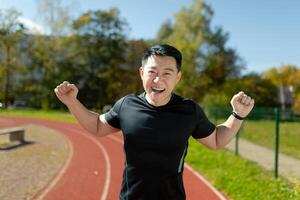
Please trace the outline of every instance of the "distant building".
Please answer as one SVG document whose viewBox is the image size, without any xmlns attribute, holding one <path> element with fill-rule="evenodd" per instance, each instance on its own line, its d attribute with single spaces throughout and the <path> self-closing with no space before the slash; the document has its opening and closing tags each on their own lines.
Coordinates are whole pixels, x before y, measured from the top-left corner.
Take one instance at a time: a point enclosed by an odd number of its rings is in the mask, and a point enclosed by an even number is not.
<svg viewBox="0 0 300 200">
<path fill-rule="evenodd" d="M 292 108 L 293 100 L 293 87 L 291 86 L 280 86 L 278 90 L 279 90 L 278 95 L 278 102 L 280 103 L 281 107 L 283 110 L 290 109 Z"/>
</svg>

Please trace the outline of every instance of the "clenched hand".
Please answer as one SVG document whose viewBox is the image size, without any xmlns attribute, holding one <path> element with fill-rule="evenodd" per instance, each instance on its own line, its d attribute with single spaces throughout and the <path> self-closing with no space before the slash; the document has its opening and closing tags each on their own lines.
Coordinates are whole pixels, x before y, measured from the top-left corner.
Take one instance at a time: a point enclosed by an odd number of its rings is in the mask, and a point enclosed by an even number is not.
<svg viewBox="0 0 300 200">
<path fill-rule="evenodd" d="M 59 100 L 66 105 L 67 105 L 73 102 L 77 99 L 78 89 L 74 84 L 70 84 L 68 81 L 64 81 L 64 82 L 57 86 L 54 90 L 55 93 Z"/>
<path fill-rule="evenodd" d="M 243 92 L 242 91 L 232 97 L 231 102 L 230 102 L 232 106 L 234 112 L 236 112 L 239 116 L 244 117 L 245 117 L 250 113 L 254 106 L 254 101 L 251 97 L 247 95 Z"/>
</svg>

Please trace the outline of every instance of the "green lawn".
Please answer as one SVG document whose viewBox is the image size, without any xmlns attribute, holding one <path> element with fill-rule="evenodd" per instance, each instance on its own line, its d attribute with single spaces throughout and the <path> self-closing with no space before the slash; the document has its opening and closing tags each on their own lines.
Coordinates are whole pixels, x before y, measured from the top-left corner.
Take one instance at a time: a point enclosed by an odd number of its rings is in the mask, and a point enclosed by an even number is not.
<svg viewBox="0 0 300 200">
<path fill-rule="evenodd" d="M 275 144 L 275 121 L 269 120 L 245 120 L 242 128 L 240 132 L 241 137 L 253 142 L 269 148 L 274 150 Z M 279 151 L 286 154 L 294 157 L 300 159 L 300 122 L 280 122 L 279 135 Z M 226 119 L 220 119 L 214 122 L 217 123 L 223 123 Z"/>
<path fill-rule="evenodd" d="M 8 110 L 0 109 L 0 116 L 11 116 L 24 117 L 39 118 L 51 120 L 56 120 L 74 123 L 76 123 L 76 120 L 70 113 L 62 111 L 48 111 L 29 109 L 24 109 Z"/>
<path fill-rule="evenodd" d="M 229 195 L 232 199 L 241 200 L 251 200 L 255 199 L 272 200 L 283 200 L 287 199 L 292 200 L 300 200 L 300 185 L 299 181 L 293 180 L 287 180 L 283 178 L 275 179 L 274 180 L 272 172 L 264 170 L 256 164 L 233 155 L 231 152 L 224 150 L 215 151 L 209 150 L 196 142 L 195 140 L 191 139 L 190 141 L 189 152 L 186 161 L 211 180 L 214 185 Z M 272 147 L 274 139 L 273 133 L 275 124 L 271 121 L 254 121 L 246 120 L 241 136 L 266 146 Z M 76 121 L 71 115 L 65 112 L 49 111 L 23 110 L 12 110 L 8 111 L 0 110 L 0 115 L 5 116 L 10 116 L 31 117 L 42 118 L 52 120 L 61 120 L 75 123 Z M 300 125 L 297 123 L 292 123 L 290 122 L 281 124 L 281 150 L 286 149 L 297 157 L 296 153 L 300 149 L 294 144 L 299 144 L 299 137 L 295 137 L 298 134 L 296 130 L 300 130 Z"/>
<path fill-rule="evenodd" d="M 253 162 L 248 161 L 234 155 L 230 152 L 225 150 L 214 151 L 206 148 L 198 144 L 199 143 L 192 139 L 190 141 L 189 152 L 186 161 L 192 165 L 194 169 L 198 170 L 212 181 L 213 185 L 225 192 L 233 199 L 240 200 L 251 200 L 255 199 L 272 200 L 300 200 L 300 185 L 299 181 L 293 180 L 288 180 L 281 178 L 277 179 L 273 178 L 273 173 L 269 171 L 266 171 Z"/>
<path fill-rule="evenodd" d="M 274 149 L 275 139 L 275 125 L 274 121 L 268 120 L 258 120 L 254 121 L 250 120 L 246 120 L 242 131 L 241 136 L 249 140 L 267 147 Z M 279 146 L 280 152 L 293 156 L 300 159 L 300 122 L 281 122 L 279 132 L 280 137 L 279 138 Z"/>
</svg>

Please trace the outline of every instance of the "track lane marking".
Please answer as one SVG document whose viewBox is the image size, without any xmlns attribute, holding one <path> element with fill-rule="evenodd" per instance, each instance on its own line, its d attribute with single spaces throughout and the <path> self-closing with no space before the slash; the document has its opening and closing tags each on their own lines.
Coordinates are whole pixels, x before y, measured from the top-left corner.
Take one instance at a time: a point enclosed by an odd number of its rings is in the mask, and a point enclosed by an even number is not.
<svg viewBox="0 0 300 200">
<path fill-rule="evenodd" d="M 74 128 L 66 128 L 69 130 L 73 132 L 75 132 L 82 135 L 91 140 L 100 148 L 104 156 L 106 167 L 106 174 L 105 181 L 103 189 L 103 192 L 101 196 L 100 200 L 106 200 L 108 195 L 109 188 L 111 179 L 111 166 L 109 156 L 105 148 L 100 141 L 95 138 L 91 135 L 88 134 L 90 133 L 85 133 Z"/>
<path fill-rule="evenodd" d="M 65 173 L 70 164 L 74 154 L 74 149 L 72 144 L 68 138 L 65 135 L 61 134 L 66 139 L 68 146 L 70 150 L 69 156 L 68 156 L 67 160 L 61 169 L 55 177 L 50 183 L 46 185 L 44 189 L 41 189 L 42 193 L 37 196 L 38 197 L 33 197 L 33 199 L 40 200 L 42 200 L 55 186 L 61 178 Z"/>
</svg>

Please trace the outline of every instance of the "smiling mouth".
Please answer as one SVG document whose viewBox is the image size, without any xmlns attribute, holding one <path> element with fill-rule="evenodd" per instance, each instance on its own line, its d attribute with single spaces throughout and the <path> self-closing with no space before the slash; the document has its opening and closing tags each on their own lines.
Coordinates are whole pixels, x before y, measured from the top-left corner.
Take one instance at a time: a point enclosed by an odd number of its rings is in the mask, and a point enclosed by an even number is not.
<svg viewBox="0 0 300 200">
<path fill-rule="evenodd" d="M 153 88 L 151 86 L 151 90 L 156 93 L 161 93 L 165 91 L 165 89 L 161 89 Z"/>
</svg>

